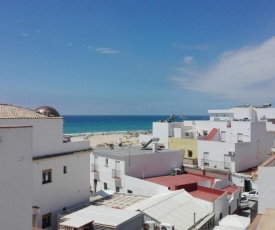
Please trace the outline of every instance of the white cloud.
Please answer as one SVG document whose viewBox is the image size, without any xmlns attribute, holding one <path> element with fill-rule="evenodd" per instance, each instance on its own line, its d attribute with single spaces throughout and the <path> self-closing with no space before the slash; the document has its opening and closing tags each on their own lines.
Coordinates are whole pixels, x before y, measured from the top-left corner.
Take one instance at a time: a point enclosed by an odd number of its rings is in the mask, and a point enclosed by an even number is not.
<svg viewBox="0 0 275 230">
<path fill-rule="evenodd" d="M 193 57 L 189 56 L 185 56 L 183 60 L 186 65 L 191 65 L 193 63 L 194 59 Z"/>
<path fill-rule="evenodd" d="M 257 103 L 275 99 L 275 95 L 274 91 L 275 87 L 275 36 L 259 45 L 251 47 L 247 47 L 239 50 L 224 53 L 219 59 L 219 60 L 206 70 L 201 69 L 197 69 L 192 66 L 178 69 L 180 73 L 179 75 L 171 78 L 174 81 L 183 88 L 183 89 L 201 93 L 210 93 L 226 99 L 231 99 L 247 103 L 252 102 Z"/>
<path fill-rule="evenodd" d="M 67 45 L 68 47 L 72 47 L 74 45 L 72 43 L 68 43 Z"/>
<path fill-rule="evenodd" d="M 88 46 L 88 47 L 86 48 L 90 50 L 94 48 L 92 46 Z"/>
<path fill-rule="evenodd" d="M 28 37 L 30 35 L 28 33 L 24 32 L 23 31 L 20 35 L 23 37 Z"/>
<path fill-rule="evenodd" d="M 95 51 L 101 54 L 113 54 L 120 53 L 120 51 L 111 49 L 109 48 L 97 48 L 99 49 L 95 49 Z"/>
</svg>

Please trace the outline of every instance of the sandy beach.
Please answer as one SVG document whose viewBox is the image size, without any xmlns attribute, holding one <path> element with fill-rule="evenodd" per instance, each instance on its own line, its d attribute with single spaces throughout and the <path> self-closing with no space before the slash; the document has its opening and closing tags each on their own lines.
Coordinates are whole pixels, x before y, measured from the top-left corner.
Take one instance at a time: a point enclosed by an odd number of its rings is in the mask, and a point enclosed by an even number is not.
<svg viewBox="0 0 275 230">
<path fill-rule="evenodd" d="M 87 139 L 85 140 L 90 140 L 90 146 L 93 147 L 103 147 L 108 145 L 109 144 L 119 145 L 117 144 L 121 142 L 122 146 L 133 145 L 137 145 L 139 144 L 138 139 L 139 141 L 139 133 L 137 132 L 133 132 L 131 133 L 104 133 L 98 134 L 84 135 L 76 136 L 71 138 L 71 141 L 77 141 Z"/>
</svg>

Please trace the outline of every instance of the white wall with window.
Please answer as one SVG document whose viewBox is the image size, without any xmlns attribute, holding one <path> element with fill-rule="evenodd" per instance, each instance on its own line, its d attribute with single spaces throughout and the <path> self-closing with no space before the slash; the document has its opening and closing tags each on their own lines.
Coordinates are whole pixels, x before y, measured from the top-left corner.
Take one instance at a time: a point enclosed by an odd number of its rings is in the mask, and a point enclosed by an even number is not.
<svg viewBox="0 0 275 230">
<path fill-rule="evenodd" d="M 206 141 L 202 140 L 198 140 L 198 162 L 199 166 L 204 166 L 204 160 L 205 158 L 204 153 L 207 152 L 209 153 L 208 158 L 208 162 L 211 167 L 217 166 L 217 168 L 221 168 L 216 164 L 220 164 L 223 166 L 225 162 L 231 162 L 226 164 L 226 165 L 230 164 L 231 172 L 238 172 L 249 168 L 254 167 L 259 165 L 267 159 L 270 152 L 274 144 L 274 133 L 266 131 L 266 126 L 264 122 L 244 122 L 250 125 L 246 127 L 251 133 L 250 142 L 233 142 Z M 245 135 L 242 132 L 243 139 Z M 235 132 L 237 135 L 238 131 Z"/>
<path fill-rule="evenodd" d="M 57 214 L 65 208 L 68 208 L 80 204 L 88 202 L 90 194 L 90 166 L 88 162 L 90 161 L 90 152 L 82 153 L 42 159 L 33 160 L 33 204 L 34 204 L 42 208 L 37 218 L 39 227 L 48 226 L 46 229 L 56 229 L 57 219 Z M 42 223 L 44 218 L 44 224 Z"/>
<path fill-rule="evenodd" d="M 92 189 L 95 192 L 105 188 L 115 191 L 119 188 L 120 192 L 127 192 L 128 186 L 125 179 L 126 175 L 131 177 L 138 178 L 144 178 L 163 175 L 167 175 L 174 171 L 174 168 L 180 168 L 182 165 L 183 156 L 182 151 L 178 150 L 163 150 L 156 153 L 152 153 L 151 150 L 145 150 L 151 153 L 139 154 L 134 154 L 134 147 L 131 148 L 132 154 L 128 156 L 120 156 L 116 154 L 114 155 L 111 154 L 112 150 L 110 150 L 110 154 L 106 153 L 100 152 L 100 148 L 96 149 L 96 150 L 91 157 L 91 166 L 95 165 L 95 161 L 97 161 L 98 172 L 91 171 L 91 179 L 90 181 Z M 108 167 L 105 166 L 106 158 L 108 158 Z"/>
</svg>

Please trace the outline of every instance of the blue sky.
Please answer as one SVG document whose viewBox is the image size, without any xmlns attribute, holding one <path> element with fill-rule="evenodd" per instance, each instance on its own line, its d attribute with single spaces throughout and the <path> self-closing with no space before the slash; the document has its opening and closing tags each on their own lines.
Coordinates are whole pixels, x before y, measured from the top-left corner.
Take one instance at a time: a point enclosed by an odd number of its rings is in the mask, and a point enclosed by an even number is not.
<svg viewBox="0 0 275 230">
<path fill-rule="evenodd" d="M 76 1 L 68 0 L 40 0 L 30 1 L 0 0 L 0 103 L 18 105 L 32 109 L 44 105 L 54 106 L 61 114 L 110 114 L 179 114 L 194 115 L 207 114 L 207 109 L 226 109 L 235 105 L 248 104 L 259 105 L 266 102 L 275 103 L 275 1 L 234 0 L 230 1 L 196 1 L 140 0 L 136 1 L 108 0 L 95 1 L 87 0 Z"/>
</svg>

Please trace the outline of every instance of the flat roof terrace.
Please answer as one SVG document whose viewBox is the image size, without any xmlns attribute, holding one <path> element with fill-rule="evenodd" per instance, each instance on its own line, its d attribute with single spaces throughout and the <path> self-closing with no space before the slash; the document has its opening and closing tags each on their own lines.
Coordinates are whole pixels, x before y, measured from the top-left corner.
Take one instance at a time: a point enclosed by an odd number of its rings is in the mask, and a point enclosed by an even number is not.
<svg viewBox="0 0 275 230">
<path fill-rule="evenodd" d="M 148 181 L 161 185 L 168 187 L 171 190 L 185 189 L 187 191 L 193 191 L 197 189 L 197 183 L 199 182 L 206 181 L 210 181 L 210 185 L 213 185 L 214 183 L 214 178 L 193 174 L 184 174 L 180 175 L 177 175 L 173 176 L 167 175 L 169 176 L 164 176 L 149 178 L 144 179 L 147 181 Z"/>
<path fill-rule="evenodd" d="M 130 156 L 136 155 L 153 154 L 164 153 L 183 152 L 180 150 L 160 149 L 155 153 L 150 148 L 142 149 L 142 146 L 127 146 L 123 147 L 117 146 L 112 147 L 114 148 L 106 147 L 97 147 L 93 149 L 93 154 L 96 155 L 101 156 L 101 155 L 105 156 L 107 155 L 116 156 L 120 156 L 122 157 L 132 155 Z"/>
</svg>

